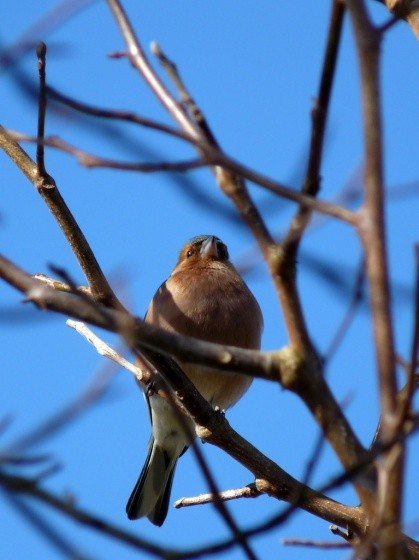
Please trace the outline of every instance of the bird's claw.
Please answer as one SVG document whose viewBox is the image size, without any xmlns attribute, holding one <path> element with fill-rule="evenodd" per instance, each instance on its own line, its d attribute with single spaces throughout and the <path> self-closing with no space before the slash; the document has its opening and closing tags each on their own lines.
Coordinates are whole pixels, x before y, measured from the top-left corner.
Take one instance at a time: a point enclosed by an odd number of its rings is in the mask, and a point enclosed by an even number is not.
<svg viewBox="0 0 419 560">
<path fill-rule="evenodd" d="M 223 416 L 224 417 L 226 413 L 225 409 L 220 409 L 220 407 L 219 406 L 215 406 L 214 409 L 215 412 Z"/>
<path fill-rule="evenodd" d="M 155 384 L 154 380 L 149 380 L 146 384 L 145 390 L 145 394 L 147 398 L 149 398 L 153 395 L 155 394 Z"/>
</svg>

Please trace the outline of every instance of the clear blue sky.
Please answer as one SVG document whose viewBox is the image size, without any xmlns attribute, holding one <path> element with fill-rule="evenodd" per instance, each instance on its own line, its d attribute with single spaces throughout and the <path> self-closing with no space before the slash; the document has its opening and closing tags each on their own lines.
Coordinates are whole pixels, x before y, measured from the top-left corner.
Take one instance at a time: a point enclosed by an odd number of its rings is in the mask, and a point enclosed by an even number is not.
<svg viewBox="0 0 419 560">
<path fill-rule="evenodd" d="M 316 94 L 331 2 L 224 2 L 158 1 L 124 3 L 145 49 L 155 39 L 175 62 L 225 150 L 249 166 L 297 188 L 304 173 L 312 99 Z M 119 295 L 139 315 L 143 314 L 155 290 L 170 272 L 182 244 L 194 234 L 215 233 L 227 243 L 234 261 L 241 264 L 255 248 L 249 232 L 235 221 L 230 203 L 224 200 L 208 170 L 177 176 L 82 169 L 70 156 L 49 150 L 46 164 Z M 107 396 L 84 416 L 32 451 L 50 454 L 63 468 L 44 482 L 48 490 L 73 495 L 79 505 L 141 536 L 181 548 L 228 535 L 212 506 L 170 511 L 164 527 L 157 529 L 144 520 L 133 523 L 125 518 L 125 503 L 144 460 L 149 433 L 147 412 L 140 393 L 127 371 L 117 371 Z M 0 305 L 14 314 L 15 322 L 0 320 L 0 417 L 11 415 L 11 425 L 0 434 L 0 451 L 77 396 L 104 365 L 103 359 L 58 316 L 46 315 L 22 306 L 19 293 L 0 283 Z M 110 60 L 106 54 L 125 48 L 105 2 L 94 2 L 55 28 L 27 34 L 32 24 L 59 3 L 20 0 L 0 6 L 0 35 L 3 48 L 29 41 L 44 40 L 49 46 L 47 82 L 67 94 L 102 107 L 127 109 L 170 123 L 164 112 L 126 60 Z M 412 321 L 413 242 L 418 240 L 418 214 L 419 46 L 407 25 L 399 24 L 389 32 L 383 46 L 382 84 L 385 127 L 386 182 L 391 189 L 416 182 L 410 196 L 391 197 L 387 213 L 390 227 L 390 265 L 394 280 L 395 325 L 398 353 L 408 355 Z M 0 218 L 1 251 L 29 272 L 48 272 L 48 262 L 64 267 L 80 284 L 84 280 L 60 231 L 31 184 L 0 153 L 1 189 Z M 241 402 L 227 416 L 235 429 L 297 478 L 303 473 L 319 431 L 298 399 L 267 382 L 256 381 Z M 306 236 L 300 261 L 300 285 L 307 319 L 317 347 L 324 353 L 346 308 L 345 295 L 314 272 L 310 259 L 328 260 L 339 279 L 351 286 L 361 254 L 355 234 L 349 227 L 328 219 Z M 359 172 L 363 157 L 358 71 L 352 33 L 347 20 L 332 101 L 323 170 L 322 199 L 333 200 L 346 186 L 361 187 Z M 337 400 L 346 402 L 348 417 L 367 446 L 377 423 L 376 379 L 369 321 L 365 306 L 356 318 L 327 373 Z M 63 110 L 47 114 L 47 132 L 96 154 L 135 162 L 190 157 L 189 147 L 134 126 L 116 127 L 105 137 L 102 122 L 76 118 Z M 36 129 L 36 108 L 21 86 L 25 80 L 36 87 L 36 57 L 30 50 L 0 74 L 1 125 L 33 135 Z M 280 538 L 294 537 L 332 540 L 327 523 L 298 512 L 284 526 L 254 541 L 261 558 L 324 559 L 325 551 L 282 548 Z M 1 525 L 0 558 L 61 558 L 59 554 L 0 496 Z M 287 342 L 275 295 L 262 262 L 245 277 L 260 302 L 265 318 L 263 349 L 279 348 Z M 130 548 L 122 548 L 42 508 L 42 515 L 91 558 L 131 560 L 140 556 Z M 252 483 L 252 474 L 208 444 L 203 449 L 221 490 Z M 179 462 L 171 500 L 208 491 L 191 454 L 186 454 Z M 263 497 L 228 505 L 243 528 L 280 511 L 284 504 Z M 274 233 L 285 231 L 294 205 L 271 197 L 258 187 L 250 188 Z M 340 468 L 327 446 L 314 473 L 314 484 L 322 485 Z M 417 494 L 406 495 L 406 520 L 418 522 Z M 332 496 L 355 505 L 357 500 L 349 489 L 341 489 Z M 368 2 L 377 22 L 388 18 L 381 5 Z M 193 197 L 195 192 L 207 194 L 210 201 L 204 210 Z M 349 557 L 346 551 L 327 552 L 329 560 Z M 417 441 L 409 458 L 409 480 L 412 476 Z M 116 346 L 118 340 L 108 333 L 97 333 Z M 228 552 L 222 558 L 242 558 L 241 551 Z"/>
</svg>

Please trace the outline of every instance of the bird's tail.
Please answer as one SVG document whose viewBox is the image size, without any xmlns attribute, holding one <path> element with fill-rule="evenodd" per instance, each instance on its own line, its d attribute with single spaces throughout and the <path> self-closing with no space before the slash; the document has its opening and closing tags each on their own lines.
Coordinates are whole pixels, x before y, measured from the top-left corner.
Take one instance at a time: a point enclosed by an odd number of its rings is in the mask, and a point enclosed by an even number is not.
<svg viewBox="0 0 419 560">
<path fill-rule="evenodd" d="M 177 454 L 171 454 L 163 448 L 157 445 L 152 437 L 150 441 L 148 455 L 143 469 L 127 503 L 126 510 L 129 519 L 138 519 L 145 516 L 154 524 L 158 526 L 162 526 L 167 514 L 174 473 L 178 456 Z"/>
</svg>

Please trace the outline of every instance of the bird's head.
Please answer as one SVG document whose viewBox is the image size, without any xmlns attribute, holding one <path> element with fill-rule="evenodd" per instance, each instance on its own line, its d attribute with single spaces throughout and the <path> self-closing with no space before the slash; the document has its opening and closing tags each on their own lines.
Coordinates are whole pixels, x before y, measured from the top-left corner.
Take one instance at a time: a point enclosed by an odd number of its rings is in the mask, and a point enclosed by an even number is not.
<svg viewBox="0 0 419 560">
<path fill-rule="evenodd" d="M 180 253 L 178 262 L 176 268 L 188 268 L 198 266 L 207 266 L 212 263 L 220 263 L 229 264 L 229 255 L 227 247 L 218 237 L 210 235 L 201 235 L 193 238 L 185 244 Z"/>
</svg>

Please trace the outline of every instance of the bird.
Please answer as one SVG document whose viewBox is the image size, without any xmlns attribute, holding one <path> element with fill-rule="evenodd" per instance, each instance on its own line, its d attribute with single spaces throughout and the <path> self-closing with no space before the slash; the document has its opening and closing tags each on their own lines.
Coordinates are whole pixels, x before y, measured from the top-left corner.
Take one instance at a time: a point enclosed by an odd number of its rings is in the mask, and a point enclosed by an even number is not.
<svg viewBox="0 0 419 560">
<path fill-rule="evenodd" d="M 263 318 L 258 302 L 229 259 L 228 247 L 215 235 L 199 235 L 188 241 L 181 250 L 177 263 L 170 276 L 159 288 L 152 299 L 145 316 L 145 322 L 160 327 L 165 330 L 205 341 L 256 350 L 260 350 L 263 327 Z M 148 405 L 152 427 L 152 434 L 149 442 L 147 459 L 126 506 L 127 517 L 132 520 L 147 517 L 155 526 L 161 526 L 167 515 L 173 478 L 177 461 L 191 443 L 191 435 L 186 435 L 185 420 L 190 428 L 189 433 L 193 433 L 193 420 L 186 416 L 181 426 L 179 412 L 157 392 L 145 390 L 144 394 Z M 224 412 L 235 404 L 246 392 L 253 380 L 250 375 L 216 370 L 212 368 L 176 361 L 205 399 L 215 408 Z"/>
</svg>

